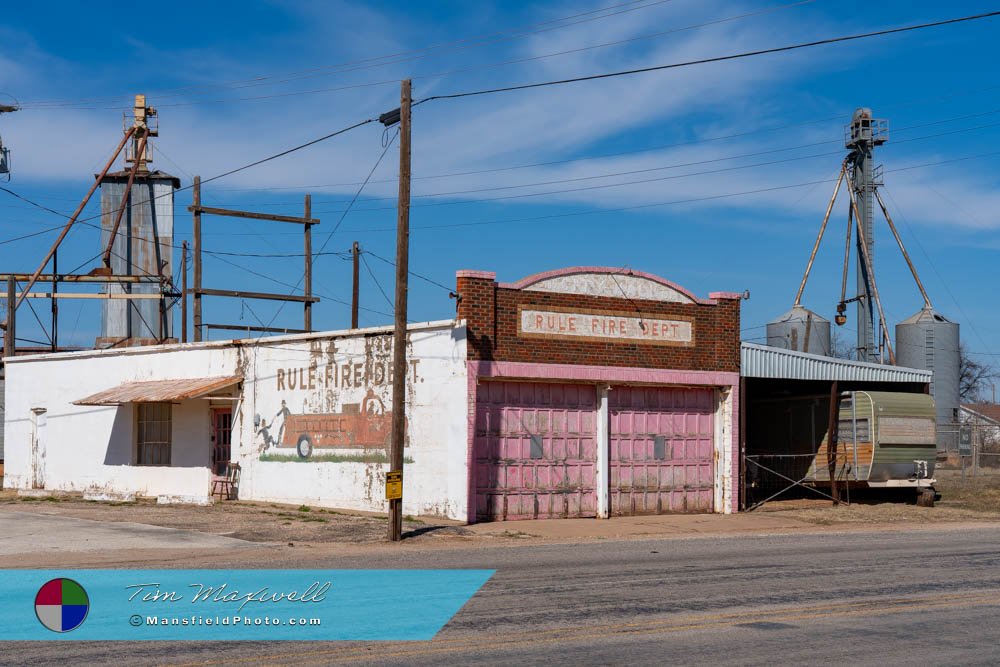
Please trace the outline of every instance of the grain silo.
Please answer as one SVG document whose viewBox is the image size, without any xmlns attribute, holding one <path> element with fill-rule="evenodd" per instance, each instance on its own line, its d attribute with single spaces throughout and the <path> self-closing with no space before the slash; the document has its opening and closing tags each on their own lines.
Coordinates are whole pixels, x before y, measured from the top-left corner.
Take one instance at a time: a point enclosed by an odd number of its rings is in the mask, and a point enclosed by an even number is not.
<svg viewBox="0 0 1000 667">
<path fill-rule="evenodd" d="M 165 296 L 171 289 L 174 210 L 174 191 L 180 187 L 179 179 L 159 171 L 149 172 L 148 163 L 152 161 L 152 148 L 147 139 L 157 136 L 156 110 L 146 105 L 145 95 L 136 95 L 133 126 L 126 128 L 126 136 L 132 138 L 125 156 L 128 169 L 106 175 L 101 182 L 101 247 L 104 251 L 105 272 L 109 275 L 142 277 L 144 282 L 121 281 L 107 284 L 105 292 L 112 293 L 150 294 L 151 298 L 110 298 L 103 301 L 101 337 L 96 341 L 99 348 L 161 343 L 172 338 L 172 328 Z"/>
<path fill-rule="evenodd" d="M 926 305 L 921 311 L 896 325 L 896 347 L 897 363 L 902 366 L 933 371 L 931 389 L 936 405 L 938 428 L 938 450 L 957 448 L 957 430 L 947 426 L 956 421 L 959 404 L 960 355 L 959 348 L 960 338 L 958 324 L 949 320 Z"/>
<path fill-rule="evenodd" d="M 178 178 L 159 171 L 136 174 L 110 255 L 110 267 L 115 275 L 156 276 L 162 274 L 168 286 L 172 275 L 174 192 L 180 185 Z M 108 299 L 103 301 L 101 338 L 97 342 L 97 347 L 152 344 L 172 337 L 171 319 L 167 315 L 164 299 Z M 129 180 L 129 173 L 125 171 L 107 175 L 101 185 L 101 248 L 107 248 L 114 222 Z M 138 283 L 125 285 L 109 284 L 106 291 L 158 294 L 162 292 L 161 283 Z"/>
<path fill-rule="evenodd" d="M 767 342 L 769 346 L 827 356 L 831 356 L 831 340 L 830 321 L 800 305 L 795 305 L 791 310 L 767 324 L 766 328 L 767 336 Z"/>
</svg>

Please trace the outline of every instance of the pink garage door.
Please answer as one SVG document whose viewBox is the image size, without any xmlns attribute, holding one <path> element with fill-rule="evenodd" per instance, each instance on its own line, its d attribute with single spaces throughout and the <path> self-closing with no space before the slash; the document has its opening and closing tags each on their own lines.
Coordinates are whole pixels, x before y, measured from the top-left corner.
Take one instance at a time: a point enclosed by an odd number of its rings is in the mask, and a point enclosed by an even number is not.
<svg viewBox="0 0 1000 667">
<path fill-rule="evenodd" d="M 609 394 L 610 430 L 609 480 L 610 486 L 610 513 L 615 515 L 654 514 L 669 512 L 706 512 L 712 510 L 714 489 L 713 441 L 714 403 L 714 390 L 706 389 L 663 387 L 614 387 Z"/>
<path fill-rule="evenodd" d="M 595 475 L 596 469 L 596 391 L 594 386 L 490 381 L 481 383 L 477 389 L 474 443 L 476 506 L 476 517 L 478 521 L 572 517 L 592 517 L 596 515 Z"/>
</svg>

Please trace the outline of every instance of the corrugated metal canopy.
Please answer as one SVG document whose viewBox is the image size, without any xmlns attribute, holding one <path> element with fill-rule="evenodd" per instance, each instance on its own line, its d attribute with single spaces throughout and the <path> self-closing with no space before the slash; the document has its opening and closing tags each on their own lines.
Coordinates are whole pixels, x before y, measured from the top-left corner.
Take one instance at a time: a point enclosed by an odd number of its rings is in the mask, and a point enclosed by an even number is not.
<svg viewBox="0 0 1000 667">
<path fill-rule="evenodd" d="M 932 371 L 834 358 L 751 343 L 743 342 L 741 346 L 741 376 L 755 378 L 772 378 L 802 380 L 920 383 L 929 383 L 932 379 Z"/>
<path fill-rule="evenodd" d="M 122 384 L 75 401 L 75 405 L 87 405 L 110 406 L 128 403 L 144 403 L 167 402 L 202 397 L 216 391 L 228 388 L 242 381 L 243 377 L 235 376 L 222 377 L 196 378 L 133 382 Z"/>
</svg>

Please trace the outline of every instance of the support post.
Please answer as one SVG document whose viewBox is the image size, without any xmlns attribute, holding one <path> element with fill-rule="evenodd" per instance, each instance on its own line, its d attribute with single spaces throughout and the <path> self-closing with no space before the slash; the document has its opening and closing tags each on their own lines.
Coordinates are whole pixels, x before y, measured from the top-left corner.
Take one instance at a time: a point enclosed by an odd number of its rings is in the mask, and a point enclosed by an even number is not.
<svg viewBox="0 0 1000 667">
<path fill-rule="evenodd" d="M 111 256 L 116 238 L 125 210 L 129 208 L 133 184 L 141 163 L 138 158 L 130 171 L 125 190 L 115 217 L 109 236 L 108 245 L 103 254 L 103 262 L 105 266 L 110 269 L 111 265 Z M 137 154 L 144 154 L 147 141 L 147 137 L 143 136 L 140 142 Z"/>
<path fill-rule="evenodd" d="M 739 472 L 740 476 L 740 507 L 741 511 L 745 511 L 748 504 L 746 484 L 746 460 L 747 438 L 746 428 L 747 428 L 746 414 L 747 410 L 746 381 L 745 377 L 741 376 L 739 383 L 739 399 L 738 403 L 739 417 L 739 439 L 740 457 L 739 462 L 740 468 Z"/>
<path fill-rule="evenodd" d="M 411 79 L 401 81 L 399 148 L 400 164 L 399 177 L 396 264 L 395 323 L 393 353 L 392 426 L 390 460 L 390 471 L 403 472 L 403 451 L 405 440 L 406 389 L 405 385 L 407 368 L 406 351 L 408 256 L 409 236 L 411 110 Z M 399 542 L 402 538 L 402 497 L 389 500 L 388 540 Z"/>
<path fill-rule="evenodd" d="M 597 518 L 607 519 L 610 515 L 609 501 L 610 492 L 609 477 L 610 437 L 609 395 L 611 388 L 607 385 L 600 385 L 596 388 L 598 401 L 597 458 L 596 490 L 597 494 Z"/>
<path fill-rule="evenodd" d="M 16 300 L 17 298 L 16 283 L 14 279 L 11 275 L 7 280 L 7 305 L 8 313 L 4 335 L 4 357 L 13 357 L 15 352 L 16 328 Z"/>
<path fill-rule="evenodd" d="M 307 298 L 312 296 L 312 245 L 311 224 L 307 222 L 304 226 L 304 294 Z M 304 302 L 304 324 L 303 329 L 308 332 L 312 332 L 312 303 L 309 299 Z M 304 201 L 304 218 L 311 219 L 311 195 L 306 193 Z"/>
<path fill-rule="evenodd" d="M 201 244 L 201 214 L 200 210 L 201 196 L 201 181 L 200 176 L 195 176 L 193 180 L 192 196 L 193 206 L 193 288 L 193 339 L 196 343 L 202 340 L 202 267 Z"/>
<path fill-rule="evenodd" d="M 856 220 L 858 235 L 858 243 L 862 261 L 867 270 L 870 281 L 870 290 L 876 304 L 881 324 L 882 338 L 889 354 L 889 364 L 895 365 L 895 356 L 889 338 L 888 330 L 885 325 L 888 321 L 885 317 L 875 277 L 871 255 L 869 253 L 869 240 L 865 233 L 861 215 L 858 208 L 858 204 L 853 192 L 849 189 L 851 204 Z M 865 361 L 871 361 L 871 358 L 859 359 Z M 858 326 L 862 326 L 859 321 Z"/>
<path fill-rule="evenodd" d="M 53 273 L 51 286 L 53 297 L 51 301 L 51 351 L 54 352 L 58 351 L 58 300 L 55 296 L 58 290 L 58 253 L 54 252 L 52 260 L 53 263 L 52 268 Z"/>
<path fill-rule="evenodd" d="M 837 429 L 839 422 L 839 383 L 834 380 L 831 386 L 829 417 L 827 435 L 828 470 L 831 486 L 831 494 L 833 505 L 840 505 L 839 486 L 836 478 L 837 462 Z"/>
<path fill-rule="evenodd" d="M 359 326 L 359 270 L 360 250 L 358 242 L 354 241 L 352 247 L 353 278 L 352 279 L 351 328 L 356 330 Z"/>
<path fill-rule="evenodd" d="M 64 227 L 46 255 L 23 289 L 23 293 L 27 294 L 35 284 L 54 254 L 89 201 L 91 197 L 101 183 L 128 140 L 129 140 L 136 129 L 130 128 L 125 135 L 93 184 Z M 8 320 L 24 298 L 20 297 L 16 301 L 13 308 L 8 315 Z"/>
<path fill-rule="evenodd" d="M 800 306 L 803 293 L 813 266 L 814 261 L 823 238 L 830 216 L 838 195 L 840 188 L 845 176 L 845 171 L 846 167 L 842 166 L 832 195 L 830 200 L 808 262 L 794 302 L 794 306 Z M 808 339 L 805 348 L 808 349 Z"/>
<path fill-rule="evenodd" d="M 187 309 L 188 293 L 187 268 L 188 242 L 186 240 L 182 242 L 182 260 L 181 264 L 182 278 L 181 319 L 181 343 L 187 343 L 187 337 L 188 307 Z"/>
<path fill-rule="evenodd" d="M 932 307 L 931 302 L 920 279 L 914 264 L 911 260 L 887 208 L 877 189 L 874 194 L 900 250 L 906 263 L 909 268 L 924 301 L 924 307 L 928 309 Z"/>
</svg>

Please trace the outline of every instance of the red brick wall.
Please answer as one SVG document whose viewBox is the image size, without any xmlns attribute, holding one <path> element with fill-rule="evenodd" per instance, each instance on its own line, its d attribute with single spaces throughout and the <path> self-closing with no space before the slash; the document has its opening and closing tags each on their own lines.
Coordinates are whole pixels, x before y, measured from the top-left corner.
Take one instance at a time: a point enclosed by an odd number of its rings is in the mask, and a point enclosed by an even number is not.
<svg viewBox="0 0 1000 667">
<path fill-rule="evenodd" d="M 505 361 L 738 372 L 740 364 L 740 304 L 738 298 L 721 298 L 714 304 L 686 304 L 500 288 L 492 277 L 471 277 L 468 272 L 457 277 L 458 318 L 466 320 L 468 328 L 468 356 L 470 360 Z M 518 308 L 522 305 L 562 308 L 584 311 L 614 311 L 633 314 L 638 309 L 645 316 L 678 316 L 693 319 L 695 344 L 691 346 L 673 346 L 632 342 L 607 342 L 590 340 L 522 338 L 518 336 Z"/>
</svg>

